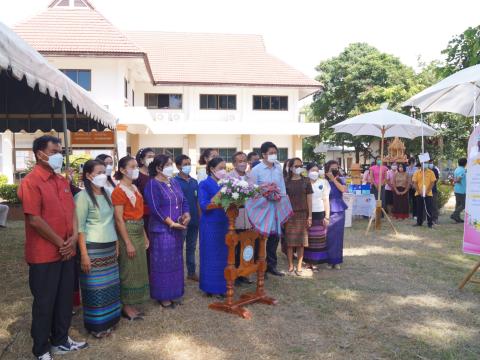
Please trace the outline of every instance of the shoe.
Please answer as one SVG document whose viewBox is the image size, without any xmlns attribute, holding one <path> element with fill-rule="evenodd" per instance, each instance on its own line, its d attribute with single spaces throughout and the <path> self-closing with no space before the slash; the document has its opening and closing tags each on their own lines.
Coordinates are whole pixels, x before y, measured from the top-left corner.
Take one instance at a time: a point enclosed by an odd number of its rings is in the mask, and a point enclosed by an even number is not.
<svg viewBox="0 0 480 360">
<path fill-rule="evenodd" d="M 304 276 L 303 275 L 303 270 L 295 270 L 295 274 L 300 277 Z"/>
<path fill-rule="evenodd" d="M 88 348 L 88 343 L 84 342 L 79 342 L 75 341 L 69 337 L 68 337 L 67 341 L 65 344 L 58 346 L 52 346 L 51 349 L 51 353 L 54 354 L 63 354 Z"/>
<path fill-rule="evenodd" d="M 458 223 L 464 223 L 464 220 L 460 218 L 456 218 L 458 219 L 453 219 Z"/>
<path fill-rule="evenodd" d="M 341 270 L 341 265 L 339 264 L 337 264 L 333 266 L 333 269 L 337 270 Z"/>
<path fill-rule="evenodd" d="M 433 229 L 433 225 L 431 223 L 430 225 L 429 223 L 428 228 Z"/>
<path fill-rule="evenodd" d="M 280 271 L 275 268 L 271 268 L 267 269 L 267 272 L 275 276 L 277 276 L 281 277 L 285 276 L 285 273 Z"/>
<path fill-rule="evenodd" d="M 37 356 L 37 359 L 40 360 L 51 360 L 53 359 L 50 353 L 51 352 L 48 352 L 40 356 Z"/>
<path fill-rule="evenodd" d="M 143 319 L 142 315 L 138 314 L 133 316 L 128 315 L 127 313 L 122 310 L 122 317 L 128 320 L 129 321 L 143 320 Z"/>
<path fill-rule="evenodd" d="M 175 303 L 171 301 L 170 304 L 166 305 L 163 302 L 159 301 L 159 303 L 163 308 L 174 309 L 176 307 Z"/>
<path fill-rule="evenodd" d="M 190 275 L 189 276 L 188 274 L 187 279 L 190 280 L 197 282 L 199 281 L 199 279 L 198 275 L 194 274 Z"/>
<path fill-rule="evenodd" d="M 253 282 L 252 280 L 247 277 L 241 276 L 236 279 L 241 283 L 248 284 L 252 284 Z"/>
</svg>

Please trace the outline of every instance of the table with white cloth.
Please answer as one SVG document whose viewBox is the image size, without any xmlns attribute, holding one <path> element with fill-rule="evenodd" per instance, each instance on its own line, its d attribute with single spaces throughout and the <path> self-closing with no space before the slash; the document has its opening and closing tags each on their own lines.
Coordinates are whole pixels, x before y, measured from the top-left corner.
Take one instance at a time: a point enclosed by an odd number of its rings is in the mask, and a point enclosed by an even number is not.
<svg viewBox="0 0 480 360">
<path fill-rule="evenodd" d="M 376 202 L 374 194 L 362 194 L 344 193 L 343 198 L 346 203 L 348 207 L 345 214 L 345 227 L 352 227 L 352 220 L 353 216 L 363 216 L 370 217 L 375 214 Z"/>
</svg>

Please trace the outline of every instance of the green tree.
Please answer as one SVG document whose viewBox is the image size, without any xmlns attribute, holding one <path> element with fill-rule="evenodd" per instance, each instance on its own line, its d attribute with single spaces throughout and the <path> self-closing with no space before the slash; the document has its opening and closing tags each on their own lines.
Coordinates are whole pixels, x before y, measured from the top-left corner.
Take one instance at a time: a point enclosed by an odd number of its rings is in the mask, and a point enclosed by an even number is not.
<svg viewBox="0 0 480 360">
<path fill-rule="evenodd" d="M 320 63 L 316 69 L 319 73 L 316 79 L 323 84 L 323 89 L 315 96 L 312 104 L 313 116 L 314 121 L 319 122 L 321 128 L 319 136 L 311 139 L 306 143 L 329 142 L 355 148 L 356 160 L 358 162 L 361 154 L 369 155 L 371 143 L 378 140 L 378 138 L 364 136 L 354 137 L 348 134 L 334 134 L 331 126 L 358 114 L 379 109 L 381 104 L 387 102 L 390 108 L 399 111 L 409 111 L 398 107 L 402 101 L 421 90 L 425 86 L 415 78 L 415 73 L 413 69 L 405 65 L 395 56 L 381 52 L 377 49 L 365 43 L 355 43 L 348 46 L 337 56 Z"/>
<path fill-rule="evenodd" d="M 445 66 L 439 68 L 442 77 L 445 77 L 454 73 L 464 68 L 475 65 L 480 63 L 480 25 L 475 27 L 470 27 L 461 34 L 454 36 L 449 42 L 446 48 L 442 52 L 446 57 L 445 62 Z"/>
</svg>

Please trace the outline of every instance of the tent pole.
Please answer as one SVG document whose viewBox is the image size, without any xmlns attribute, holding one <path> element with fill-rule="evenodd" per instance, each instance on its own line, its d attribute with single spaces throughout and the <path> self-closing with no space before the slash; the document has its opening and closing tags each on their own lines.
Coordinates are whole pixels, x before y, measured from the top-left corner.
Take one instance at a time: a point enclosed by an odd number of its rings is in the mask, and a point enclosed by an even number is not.
<svg viewBox="0 0 480 360">
<path fill-rule="evenodd" d="M 62 100 L 62 110 L 63 122 L 62 120 L 63 125 L 64 141 L 65 147 L 65 151 L 66 157 L 65 155 L 66 163 L 66 169 L 70 168 L 69 150 L 68 131 L 67 121 L 66 114 L 66 108 L 65 97 L 63 97 Z"/>
<path fill-rule="evenodd" d="M 382 175 L 384 152 L 384 145 L 385 131 L 386 133 L 385 127 L 382 127 L 381 132 L 381 141 L 380 158 L 381 162 L 379 174 L 379 181 L 377 189 L 377 193 L 378 193 L 376 206 L 375 219 L 375 226 L 376 230 L 381 228 L 382 205 L 382 186 L 383 182 Z"/>
</svg>

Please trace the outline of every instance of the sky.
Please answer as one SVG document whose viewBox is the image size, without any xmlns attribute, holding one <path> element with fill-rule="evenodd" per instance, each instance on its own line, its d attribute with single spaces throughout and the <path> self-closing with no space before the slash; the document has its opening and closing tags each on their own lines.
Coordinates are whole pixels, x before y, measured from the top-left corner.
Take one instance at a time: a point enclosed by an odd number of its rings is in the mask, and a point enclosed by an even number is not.
<svg viewBox="0 0 480 360">
<path fill-rule="evenodd" d="M 164 0 L 90 0 L 96 9 L 121 30 L 146 30 L 256 34 L 263 35 L 267 51 L 313 78 L 316 74 L 315 67 L 321 61 L 336 56 L 349 44 L 355 42 L 366 42 L 382 51 L 398 56 L 405 64 L 417 68 L 419 55 L 424 62 L 442 58 L 441 51 L 452 37 L 464 31 L 467 27 L 480 25 L 480 0 L 435 1 L 431 0 L 325 0 Z M 0 0 L 0 21 L 11 26 L 45 9 L 52 0 Z"/>
</svg>

